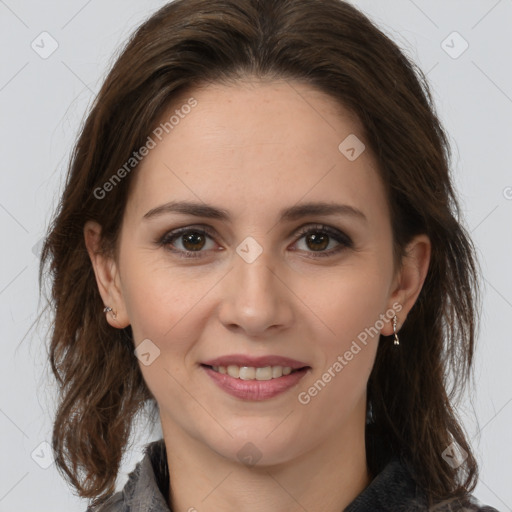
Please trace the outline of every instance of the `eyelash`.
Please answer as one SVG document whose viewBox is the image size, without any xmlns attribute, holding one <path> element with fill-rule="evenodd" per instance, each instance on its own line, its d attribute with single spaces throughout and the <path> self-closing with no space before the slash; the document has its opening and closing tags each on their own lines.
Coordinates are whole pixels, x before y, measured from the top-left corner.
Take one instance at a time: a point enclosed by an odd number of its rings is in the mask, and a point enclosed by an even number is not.
<svg viewBox="0 0 512 512">
<path fill-rule="evenodd" d="M 340 244 L 337 248 L 326 251 L 307 251 L 314 254 L 313 258 L 333 256 L 341 251 L 345 248 L 353 248 L 353 241 L 344 233 L 336 229 L 321 224 L 302 228 L 297 234 L 299 240 L 306 235 L 313 233 L 319 233 L 326 234 Z M 213 230 L 207 227 L 200 227 L 189 226 L 168 232 L 155 242 L 159 245 L 163 247 L 167 250 L 183 258 L 197 258 L 204 257 L 200 254 L 206 251 L 188 251 L 173 249 L 169 247 L 179 236 L 188 233 L 195 233 L 207 236 L 211 238 L 215 236 Z"/>
</svg>

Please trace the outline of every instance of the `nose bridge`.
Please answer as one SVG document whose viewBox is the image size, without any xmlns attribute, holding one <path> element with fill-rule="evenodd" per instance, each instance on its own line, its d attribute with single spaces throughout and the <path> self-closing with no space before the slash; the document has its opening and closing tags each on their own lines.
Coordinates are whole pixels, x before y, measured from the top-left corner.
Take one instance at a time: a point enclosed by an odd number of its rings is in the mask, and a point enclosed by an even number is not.
<svg viewBox="0 0 512 512">
<path fill-rule="evenodd" d="M 267 250 L 252 237 L 247 237 L 236 247 L 236 252 L 233 256 L 233 269 L 230 273 L 229 280 L 226 284 L 221 313 L 221 320 L 225 325 L 238 326 L 249 333 L 254 334 L 262 334 L 269 326 L 285 326 L 291 321 L 292 313 L 289 292 L 278 277 L 279 267 L 271 250 Z"/>
</svg>

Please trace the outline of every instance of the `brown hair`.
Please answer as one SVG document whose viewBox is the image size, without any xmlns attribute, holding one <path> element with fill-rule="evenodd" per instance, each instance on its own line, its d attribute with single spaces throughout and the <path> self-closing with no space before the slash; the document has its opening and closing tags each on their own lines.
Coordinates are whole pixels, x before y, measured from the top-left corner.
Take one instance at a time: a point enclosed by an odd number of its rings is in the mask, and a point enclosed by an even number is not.
<svg viewBox="0 0 512 512">
<path fill-rule="evenodd" d="M 473 245 L 461 222 L 459 208 L 451 182 L 449 144 L 435 112 L 426 79 L 393 42 L 356 9 L 342 0 L 176 0 L 160 9 L 136 30 L 110 71 L 83 126 L 72 155 L 65 188 L 43 248 L 40 266 L 40 286 L 45 267 L 49 264 L 55 320 L 51 333 L 50 362 L 61 392 L 53 430 L 53 447 L 58 467 L 83 496 L 100 500 L 113 492 L 121 459 L 131 432 L 133 419 L 143 404 L 154 400 L 145 384 L 134 353 L 131 328 L 113 329 L 105 320 L 101 298 L 84 241 L 83 228 L 86 221 L 95 220 L 102 225 L 102 250 L 114 256 L 133 171 L 100 200 L 94 194 L 144 143 L 160 118 L 178 95 L 206 83 L 227 83 L 246 78 L 296 80 L 317 88 L 356 114 L 363 124 L 366 138 L 375 154 L 391 207 L 395 257 L 399 263 L 407 243 L 415 234 L 426 233 L 432 242 L 431 264 L 422 290 L 401 330 L 399 351 L 390 343 L 380 343 L 368 386 L 369 429 L 379 434 L 379 444 L 409 461 L 419 485 L 426 491 L 431 501 L 469 494 L 476 487 L 477 464 L 452 404 L 471 379 L 477 316 L 478 272 Z M 464 464 L 453 469 L 440 455 L 453 440 L 469 454 Z M 368 466 L 373 475 L 381 469 L 369 439 Z"/>
</svg>

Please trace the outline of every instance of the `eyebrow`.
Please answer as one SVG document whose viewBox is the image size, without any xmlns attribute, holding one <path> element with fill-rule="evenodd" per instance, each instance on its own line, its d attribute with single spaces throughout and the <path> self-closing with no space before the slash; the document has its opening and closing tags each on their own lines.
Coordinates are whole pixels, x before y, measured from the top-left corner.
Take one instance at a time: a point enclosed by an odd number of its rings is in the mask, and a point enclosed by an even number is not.
<svg viewBox="0 0 512 512">
<path fill-rule="evenodd" d="M 367 222 L 367 219 L 363 212 L 349 205 L 333 203 L 319 202 L 308 202 L 286 208 L 280 211 L 280 221 L 294 221 L 304 217 L 311 216 L 343 215 L 352 217 Z M 182 201 L 173 201 L 154 208 L 150 210 L 143 216 L 143 220 L 147 220 L 155 218 L 168 213 L 175 213 L 199 217 L 203 217 L 223 221 L 230 221 L 231 217 L 230 212 L 224 209 L 203 203 Z"/>
</svg>

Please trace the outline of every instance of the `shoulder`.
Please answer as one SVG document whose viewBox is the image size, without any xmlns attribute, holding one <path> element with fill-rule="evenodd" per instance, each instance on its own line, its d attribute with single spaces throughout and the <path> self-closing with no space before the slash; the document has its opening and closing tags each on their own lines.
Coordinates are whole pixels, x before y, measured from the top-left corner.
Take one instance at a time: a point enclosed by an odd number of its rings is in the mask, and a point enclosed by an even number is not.
<svg viewBox="0 0 512 512">
<path fill-rule="evenodd" d="M 122 490 L 117 492 L 98 505 L 88 507 L 86 512 L 115 512 L 138 511 L 141 503 L 151 503 L 155 510 L 168 512 L 169 510 L 164 496 L 168 495 L 169 487 L 169 481 L 167 467 L 165 445 L 163 439 L 148 444 L 145 448 L 143 459 L 137 463 L 135 469 L 129 474 L 128 479 Z"/>
<path fill-rule="evenodd" d="M 123 497 L 122 492 L 117 492 L 108 499 L 103 503 L 95 507 L 91 506 L 87 508 L 86 512 L 121 512 L 123 509 L 124 500 Z"/>
<path fill-rule="evenodd" d="M 377 510 L 384 512 L 500 512 L 493 508 L 482 504 L 471 494 L 464 497 L 455 497 L 430 505 L 426 490 L 419 485 L 414 477 L 414 472 L 408 461 L 393 454 L 388 460 L 366 488 L 357 496 L 355 500 L 346 507 L 344 512 L 365 512 Z"/>
<path fill-rule="evenodd" d="M 501 512 L 496 509 L 480 502 L 476 497 L 471 494 L 463 496 L 454 496 L 444 500 L 435 503 L 429 507 L 426 489 L 422 488 L 417 484 L 412 467 L 407 460 L 395 456 L 391 459 L 392 461 L 391 465 L 397 467 L 396 474 L 405 480 L 413 483 L 415 491 L 411 496 L 411 511 L 438 512 Z M 409 508 L 405 509 L 409 512 Z"/>
<path fill-rule="evenodd" d="M 472 495 L 470 495 L 464 498 L 454 498 L 450 500 L 446 500 L 438 503 L 432 507 L 428 509 L 428 512 L 499 512 L 498 510 L 490 506 L 482 504 L 479 500 Z"/>
</svg>

